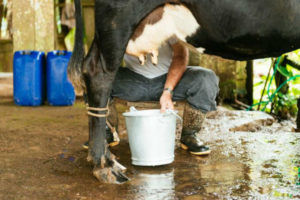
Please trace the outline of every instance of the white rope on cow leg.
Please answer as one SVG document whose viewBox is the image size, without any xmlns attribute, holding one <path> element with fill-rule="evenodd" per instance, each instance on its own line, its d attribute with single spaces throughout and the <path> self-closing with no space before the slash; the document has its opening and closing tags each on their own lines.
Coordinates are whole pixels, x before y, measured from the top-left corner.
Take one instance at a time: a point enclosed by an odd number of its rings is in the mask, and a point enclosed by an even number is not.
<svg viewBox="0 0 300 200">
<path fill-rule="evenodd" d="M 87 107 L 86 108 L 88 112 L 86 113 L 89 115 L 94 117 L 103 118 L 107 117 L 109 113 L 109 99 L 105 108 L 101 108 L 91 107 L 87 104 L 86 105 Z M 104 111 L 107 113 L 103 114 L 97 114 L 90 111 Z"/>
<path fill-rule="evenodd" d="M 109 112 L 108 113 L 109 109 L 107 108 L 100 108 L 90 107 L 85 108 L 88 110 L 87 114 L 94 117 L 103 118 L 107 117 Z M 106 113 L 104 114 L 97 114 L 90 111 L 106 111 Z"/>
<path fill-rule="evenodd" d="M 96 114 L 88 111 L 87 114 L 91 116 L 100 118 L 104 118 L 108 116 L 107 114 Z"/>
<path fill-rule="evenodd" d="M 87 115 L 99 118 L 103 118 L 108 117 L 110 111 L 109 110 L 109 99 L 107 105 L 105 108 L 99 108 L 87 106 L 89 105 L 87 103 L 86 107 L 87 105 L 86 109 L 88 110 Z M 106 118 L 106 123 L 108 127 L 109 127 L 111 131 L 113 136 L 113 140 L 115 144 L 115 145 L 119 143 L 120 141 L 118 134 L 115 127 L 111 125 L 111 124 Z M 104 114 L 97 114 L 90 111 L 106 111 L 106 113 Z"/>
</svg>

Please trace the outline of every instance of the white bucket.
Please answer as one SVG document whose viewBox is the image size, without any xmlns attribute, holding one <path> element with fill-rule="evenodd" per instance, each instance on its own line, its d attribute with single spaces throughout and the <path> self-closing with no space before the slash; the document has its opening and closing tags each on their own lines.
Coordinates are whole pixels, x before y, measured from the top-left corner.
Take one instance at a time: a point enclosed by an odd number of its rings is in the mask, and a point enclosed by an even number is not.
<svg viewBox="0 0 300 200">
<path fill-rule="evenodd" d="M 122 113 L 125 117 L 126 125 L 131 153 L 132 164 L 140 166 L 152 166 L 163 165 L 171 163 L 174 161 L 175 138 L 176 132 L 176 116 L 178 116 L 175 111 L 168 111 L 164 113 L 160 113 L 160 110 L 156 109 L 152 110 L 146 110 L 138 111 L 133 108 L 132 107 L 130 112 Z"/>
</svg>

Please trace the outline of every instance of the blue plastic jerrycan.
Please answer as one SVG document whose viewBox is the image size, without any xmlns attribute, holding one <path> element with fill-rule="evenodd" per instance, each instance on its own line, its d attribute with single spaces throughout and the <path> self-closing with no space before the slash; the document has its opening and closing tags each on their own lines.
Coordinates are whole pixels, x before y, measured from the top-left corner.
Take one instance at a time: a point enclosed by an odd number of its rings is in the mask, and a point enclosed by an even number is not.
<svg viewBox="0 0 300 200">
<path fill-rule="evenodd" d="M 26 106 L 38 106 L 42 104 L 45 98 L 45 68 L 44 70 L 45 62 L 45 56 L 44 52 L 34 51 L 18 51 L 14 53 L 13 64 L 13 85 L 14 101 L 17 105 Z"/>
<path fill-rule="evenodd" d="M 47 80 L 47 100 L 50 105 L 57 106 L 62 106 L 73 105 L 75 101 L 75 92 L 73 87 L 70 81 L 68 80 L 67 75 L 67 69 L 68 63 L 71 57 L 72 53 L 67 51 L 52 51 L 47 54 L 47 64 L 46 68 Z"/>
</svg>

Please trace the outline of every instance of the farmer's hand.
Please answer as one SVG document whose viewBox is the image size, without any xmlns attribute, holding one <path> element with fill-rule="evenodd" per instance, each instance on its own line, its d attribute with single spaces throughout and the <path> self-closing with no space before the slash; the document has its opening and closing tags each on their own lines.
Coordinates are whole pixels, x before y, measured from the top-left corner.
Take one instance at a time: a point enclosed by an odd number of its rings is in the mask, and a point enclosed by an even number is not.
<svg viewBox="0 0 300 200">
<path fill-rule="evenodd" d="M 174 106 L 172 100 L 172 94 L 170 92 L 166 91 L 165 90 L 162 94 L 162 96 L 160 98 L 161 112 L 165 112 L 168 109 L 174 109 Z"/>
</svg>

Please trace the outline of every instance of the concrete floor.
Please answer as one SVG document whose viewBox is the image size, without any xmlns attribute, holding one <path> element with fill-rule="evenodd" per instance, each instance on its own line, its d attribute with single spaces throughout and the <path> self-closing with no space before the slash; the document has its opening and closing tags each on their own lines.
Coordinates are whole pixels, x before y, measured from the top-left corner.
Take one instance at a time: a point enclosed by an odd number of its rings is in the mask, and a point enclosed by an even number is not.
<svg viewBox="0 0 300 200">
<path fill-rule="evenodd" d="M 91 173 L 92 167 L 86 160 L 87 152 L 81 148 L 81 144 L 87 139 L 88 130 L 87 119 L 83 102 L 78 100 L 73 107 L 51 107 L 47 106 L 35 107 L 21 107 L 15 106 L 10 95 L 0 95 L 0 199 L 102 199 L 106 200 L 117 199 L 143 200 L 176 199 L 194 200 L 199 199 L 300 199 L 300 180 L 299 176 L 300 158 L 300 133 L 294 133 L 295 123 L 291 121 L 278 123 L 271 116 L 258 112 L 231 111 L 221 107 L 215 112 L 209 114 L 200 137 L 205 142 L 211 146 L 212 153 L 205 157 L 193 156 L 177 147 L 175 151 L 175 161 L 169 165 L 157 167 L 139 167 L 131 165 L 129 146 L 126 135 L 122 135 L 120 145 L 111 148 L 120 163 L 127 167 L 127 174 L 131 180 L 125 184 L 119 185 L 104 184 L 95 179 Z"/>
</svg>

